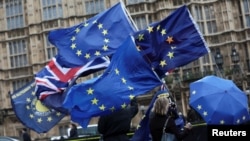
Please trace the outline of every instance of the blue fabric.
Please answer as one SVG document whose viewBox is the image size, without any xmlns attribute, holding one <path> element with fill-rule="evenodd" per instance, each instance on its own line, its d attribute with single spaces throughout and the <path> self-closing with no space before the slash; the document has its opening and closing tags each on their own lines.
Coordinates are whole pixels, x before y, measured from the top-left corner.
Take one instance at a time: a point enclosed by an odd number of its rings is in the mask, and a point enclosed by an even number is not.
<svg viewBox="0 0 250 141">
<path fill-rule="evenodd" d="M 65 117 L 65 114 L 59 112 L 49 108 L 43 105 L 41 101 L 38 100 L 34 93 L 35 87 L 35 82 L 33 81 L 26 85 L 16 91 L 12 94 L 10 95 L 11 99 L 12 106 L 17 118 L 21 121 L 23 125 L 33 130 L 38 133 L 45 133 L 47 132 L 53 127 L 64 117 Z"/>
<path fill-rule="evenodd" d="M 236 125 L 244 123 L 249 120 L 248 99 L 245 93 L 236 86 L 232 80 L 225 79 L 217 76 L 211 75 L 200 79 L 194 82 L 190 83 L 190 95 L 189 104 L 194 110 L 198 112 L 208 125 Z"/>
<path fill-rule="evenodd" d="M 72 87 L 67 94 L 63 106 L 69 110 L 71 115 L 71 120 L 80 124 L 81 126 L 86 127 L 86 125 L 82 123 L 82 119 L 87 119 L 91 117 L 103 115 L 122 108 L 129 104 L 131 99 L 135 96 L 145 94 L 154 88 L 161 85 L 162 83 L 142 57 L 137 50 L 134 42 L 132 38 L 128 37 L 124 42 L 118 49 L 112 57 L 111 63 L 102 75 L 95 80 L 90 82 L 89 81 L 78 84 Z"/>
<path fill-rule="evenodd" d="M 208 53 L 209 49 L 202 35 L 199 30 L 197 25 L 193 19 L 187 7 L 184 5 L 173 12 L 167 17 L 161 21 L 153 23 L 146 28 L 135 33 L 134 36 L 136 39 L 136 43 L 139 47 L 141 51 L 140 52 L 160 77 L 165 76 L 165 73 L 170 71 L 175 68 L 180 67 L 186 65 L 191 62 Z"/>
<path fill-rule="evenodd" d="M 94 59 L 103 56 L 107 56 L 112 55 L 127 37 L 130 34 L 134 33 L 136 28 L 132 25 L 126 13 L 122 4 L 118 2 L 117 4 L 108 9 L 81 23 L 77 25 L 67 28 L 61 29 L 57 29 L 49 32 L 48 37 L 49 41 L 58 48 L 59 52 L 58 62 L 64 67 L 81 66 Z"/>
<path fill-rule="evenodd" d="M 70 82 L 68 87 L 66 88 L 64 92 L 60 93 L 58 93 L 50 95 L 43 100 L 42 103 L 48 107 L 49 107 L 56 110 L 61 112 L 65 114 L 69 114 L 69 113 L 68 109 L 67 109 L 62 106 L 63 102 L 65 99 L 66 95 L 68 91 L 72 86 L 76 84 L 76 81 L 79 77 L 80 76 L 73 78 L 71 82 Z"/>
<path fill-rule="evenodd" d="M 177 126 L 177 127 L 181 129 L 185 126 L 185 122 L 183 118 L 185 117 L 179 116 L 176 120 L 175 118 L 175 123 Z"/>
</svg>

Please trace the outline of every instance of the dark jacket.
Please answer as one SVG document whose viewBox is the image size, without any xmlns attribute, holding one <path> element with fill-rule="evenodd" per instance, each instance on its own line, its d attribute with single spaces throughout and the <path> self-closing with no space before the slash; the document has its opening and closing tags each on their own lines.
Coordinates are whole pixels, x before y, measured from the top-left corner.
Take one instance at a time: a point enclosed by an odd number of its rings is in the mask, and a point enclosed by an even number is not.
<svg viewBox="0 0 250 141">
<path fill-rule="evenodd" d="M 132 100 L 130 105 L 131 106 L 111 114 L 103 116 L 101 116 L 98 122 L 98 132 L 102 134 L 103 138 L 104 141 L 129 141 L 129 137 L 126 135 L 130 130 L 130 126 L 132 118 L 137 114 L 138 110 L 138 105 L 136 101 L 137 100 Z"/>
<path fill-rule="evenodd" d="M 70 131 L 70 136 L 68 137 L 73 138 L 78 137 L 78 135 L 77 128 L 75 127 L 73 128 L 71 128 Z"/>
<path fill-rule="evenodd" d="M 30 135 L 26 132 L 25 131 L 22 135 L 22 137 L 23 141 L 31 141 L 31 139 Z"/>
<path fill-rule="evenodd" d="M 162 115 L 152 114 L 152 115 L 149 122 L 150 132 L 152 137 L 152 141 L 161 141 L 162 134 L 163 130 L 163 127 L 167 118 L 167 117 Z M 178 140 L 182 140 L 183 139 L 189 134 L 190 130 L 185 128 L 182 130 L 181 130 L 176 126 L 175 121 L 172 117 L 169 120 L 165 130 L 165 132 L 174 134 Z"/>
</svg>

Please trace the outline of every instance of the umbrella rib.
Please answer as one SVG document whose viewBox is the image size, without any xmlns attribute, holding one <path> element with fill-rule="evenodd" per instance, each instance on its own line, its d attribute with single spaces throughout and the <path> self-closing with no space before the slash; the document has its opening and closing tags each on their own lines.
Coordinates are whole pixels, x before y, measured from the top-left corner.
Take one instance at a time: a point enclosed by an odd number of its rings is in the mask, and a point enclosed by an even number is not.
<svg viewBox="0 0 250 141">
<path fill-rule="evenodd" d="M 240 101 L 235 95 L 232 95 L 236 101 L 242 105 L 244 106 L 242 107 L 246 106 L 248 104 L 246 103 L 246 105 L 244 105 L 244 103 L 242 102 L 247 102 L 247 97 L 246 96 L 246 101 Z M 244 94 L 243 92 L 242 94 Z"/>
<path fill-rule="evenodd" d="M 223 97 L 218 97 L 221 99 L 217 100 L 220 102 L 217 102 L 215 107 L 218 107 L 219 103 L 222 101 Z M 210 117 L 213 117 L 213 116 L 216 112 L 216 109 L 213 109 L 213 112 L 212 112 Z M 216 94 L 215 92 L 214 94 L 210 94 L 212 95 Z M 210 119 L 211 119 L 212 118 L 210 118 Z"/>
<path fill-rule="evenodd" d="M 249 116 L 249 113 L 247 101 L 244 96 L 242 91 L 231 81 L 214 76 L 206 76 L 206 77 L 192 83 L 191 83 L 190 87 L 192 92 L 192 95 L 190 95 L 189 104 L 192 107 L 198 112 L 207 123 L 208 124 L 222 124 L 219 122 L 224 121 L 226 125 L 227 124 L 235 124 L 236 118 L 240 118 L 244 116 Z M 248 114 L 248 115 L 244 115 L 244 114 Z"/>
<path fill-rule="evenodd" d="M 203 96 L 202 96 L 198 98 L 194 101 L 204 101 L 201 99 L 207 99 Z M 210 114 L 211 116 L 209 117 L 211 117 L 216 113 L 216 109 L 212 109 L 212 113 Z M 212 92 L 214 93 L 210 93 L 209 96 L 213 95 L 217 95 L 219 93 L 215 92 Z M 220 101 L 224 98 L 222 96 L 221 96 L 216 99 Z M 206 121 L 205 119 L 207 118 L 201 113 L 200 114 L 204 119 Z M 217 104 L 218 106 L 220 102 L 218 102 L 217 101 L 216 106 L 213 107 L 217 107 Z M 209 121 L 206 122 L 209 123 Z M 218 99 L 219 98 L 221 99 Z M 196 108 L 195 107 L 195 109 L 196 109 Z M 204 110 L 205 110 L 205 109 L 204 108 Z M 198 111 L 198 113 L 199 113 L 199 112 Z"/>
</svg>

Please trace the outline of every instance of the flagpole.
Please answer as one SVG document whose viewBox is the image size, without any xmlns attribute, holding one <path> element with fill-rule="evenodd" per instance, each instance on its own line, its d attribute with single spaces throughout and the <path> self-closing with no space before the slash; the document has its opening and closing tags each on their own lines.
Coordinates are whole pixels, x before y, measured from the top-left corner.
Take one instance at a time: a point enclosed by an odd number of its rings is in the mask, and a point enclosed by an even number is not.
<svg viewBox="0 0 250 141">
<path fill-rule="evenodd" d="M 129 12 L 126 8 L 125 4 L 124 4 L 123 0 L 119 0 L 122 5 L 123 8 L 127 14 L 129 19 L 132 23 L 138 32 L 138 27 L 137 26 L 133 20 Z"/>
<path fill-rule="evenodd" d="M 154 73 L 157 78 L 161 81 L 164 86 L 168 91 L 170 100 L 170 103 L 172 103 L 172 99 L 174 99 L 172 93 L 171 95 L 170 90 L 166 84 L 164 78 L 160 79 L 160 78 L 154 70 L 153 71 Z M 175 103 L 175 100 L 174 101 Z"/>
<path fill-rule="evenodd" d="M 207 123 L 201 123 L 197 124 L 192 124 L 192 127 L 195 127 L 207 125 Z"/>
</svg>

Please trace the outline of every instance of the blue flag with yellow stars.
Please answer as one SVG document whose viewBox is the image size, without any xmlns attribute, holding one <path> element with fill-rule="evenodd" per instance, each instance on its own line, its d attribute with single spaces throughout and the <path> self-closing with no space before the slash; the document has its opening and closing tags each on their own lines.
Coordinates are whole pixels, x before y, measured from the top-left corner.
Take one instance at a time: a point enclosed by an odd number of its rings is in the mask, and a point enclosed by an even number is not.
<svg viewBox="0 0 250 141">
<path fill-rule="evenodd" d="M 130 33 L 131 34 L 135 33 L 136 27 L 132 23 L 127 13 L 126 14 L 125 6 L 121 3 L 117 3 L 117 4 L 106 10 L 100 13 L 84 22 L 69 28 L 61 29 L 54 30 L 49 32 L 48 37 L 49 41 L 58 48 L 59 52 L 58 53 L 57 61 L 64 67 L 70 67 L 83 66 L 88 62 L 94 59 L 99 57 L 112 55 L 127 37 Z"/>
<path fill-rule="evenodd" d="M 33 130 L 38 133 L 45 133 L 47 132 L 59 122 L 65 115 L 52 109 L 50 109 L 43 105 L 41 101 L 37 99 L 37 98 L 34 91 L 35 91 L 35 81 L 32 81 L 18 90 L 14 92 L 14 93 L 10 95 L 11 99 L 12 107 L 17 117 L 23 125 Z"/>
<path fill-rule="evenodd" d="M 162 82 L 153 71 L 149 64 L 148 65 L 138 51 L 135 44 L 134 40 L 131 35 L 124 42 L 118 49 L 114 54 L 111 59 L 111 63 L 102 75 L 97 78 L 72 86 L 69 90 L 63 104 L 65 108 L 69 109 L 71 116 L 71 120 L 80 124 L 81 126 L 85 127 L 88 125 L 83 121 L 92 117 L 103 115 L 107 114 L 125 107 L 130 103 L 130 100 L 139 95 L 145 94 L 154 88 L 158 86 L 162 85 Z"/>
<path fill-rule="evenodd" d="M 198 28 L 198 26 L 193 19 L 187 7 L 184 5 L 173 12 L 167 17 L 161 21 L 153 23 L 146 28 L 135 33 L 134 36 L 136 40 L 137 47 L 147 62 L 151 64 L 152 67 L 161 79 L 165 74 L 165 73 L 170 71 L 177 67 L 183 66 L 193 61 L 206 54 L 210 51 L 203 37 Z"/>
</svg>

